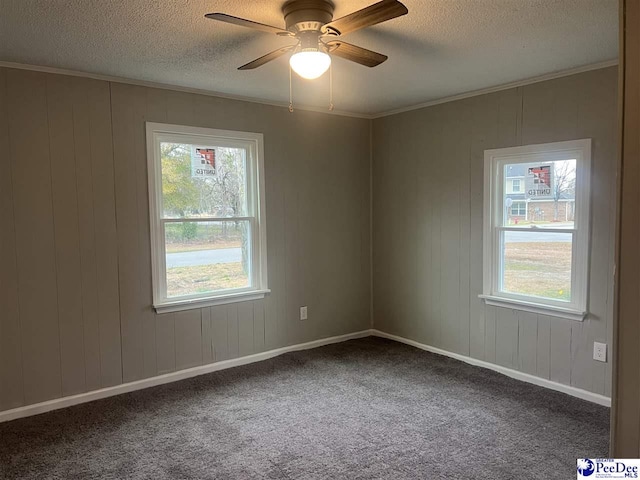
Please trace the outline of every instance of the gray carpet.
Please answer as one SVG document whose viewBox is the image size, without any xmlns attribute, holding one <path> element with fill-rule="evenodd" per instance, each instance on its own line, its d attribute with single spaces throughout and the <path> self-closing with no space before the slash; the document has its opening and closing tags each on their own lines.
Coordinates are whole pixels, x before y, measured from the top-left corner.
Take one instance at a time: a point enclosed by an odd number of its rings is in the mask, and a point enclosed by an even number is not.
<svg viewBox="0 0 640 480">
<path fill-rule="evenodd" d="M 575 478 L 576 457 L 605 457 L 608 451 L 609 409 L 522 382 L 492 372 L 384 339 L 370 337 L 307 351 L 292 353 L 261 362 L 0 425 L 0 478 L 5 479 L 300 479 L 524 479 L 528 478 L 563 479 Z"/>
</svg>

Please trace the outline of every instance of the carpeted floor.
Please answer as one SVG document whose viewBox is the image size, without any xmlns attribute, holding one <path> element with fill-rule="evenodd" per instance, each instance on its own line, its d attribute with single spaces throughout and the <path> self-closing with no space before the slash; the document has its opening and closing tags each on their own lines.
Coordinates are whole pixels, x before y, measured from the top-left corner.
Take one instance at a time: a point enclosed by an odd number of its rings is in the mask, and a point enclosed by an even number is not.
<svg viewBox="0 0 640 480">
<path fill-rule="evenodd" d="M 511 379 L 500 374 L 383 339 L 371 337 L 289 354 L 258 363 L 0 425 L 0 479 L 306 479 L 512 479 L 543 478 L 549 480 L 575 478 L 576 458 L 608 456 L 609 409 L 568 396 Z"/>
</svg>

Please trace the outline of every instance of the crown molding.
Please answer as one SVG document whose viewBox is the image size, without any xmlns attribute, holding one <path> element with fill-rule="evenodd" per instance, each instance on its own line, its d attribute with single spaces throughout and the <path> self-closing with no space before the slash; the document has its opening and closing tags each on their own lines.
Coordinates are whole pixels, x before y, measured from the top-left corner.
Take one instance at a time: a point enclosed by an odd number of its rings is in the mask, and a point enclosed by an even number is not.
<svg viewBox="0 0 640 480">
<path fill-rule="evenodd" d="M 0 60 L 0 67 L 2 67 L 47 73 L 86 78 L 103 81 L 176 91 L 195 94 L 210 96 L 232 100 L 284 108 L 288 109 L 289 104 L 250 97 L 229 94 L 208 90 L 180 86 L 127 78 L 52 67 L 10 62 Z M 306 111 L 331 115 L 370 119 L 371 115 L 338 110 L 330 110 L 323 108 L 304 105 L 295 105 L 295 110 Z"/>
<path fill-rule="evenodd" d="M 483 89 L 475 90 L 451 96 L 445 97 L 414 105 L 391 110 L 370 115 L 369 118 L 374 119 L 385 117 L 446 103 L 505 90 L 524 86 L 591 71 L 618 65 L 618 59 L 614 59 L 560 71 L 520 80 Z"/>
<path fill-rule="evenodd" d="M 591 64 L 516 81 L 488 88 L 475 90 L 451 96 L 439 98 L 418 104 L 391 110 L 370 114 L 337 110 L 330 111 L 324 108 L 301 105 L 295 106 L 296 110 L 333 115 L 373 120 L 450 102 L 524 86 L 586 72 L 601 69 L 618 65 L 618 58 L 606 61 Z M 240 101 L 283 108 L 288 108 L 288 104 L 251 97 L 247 97 L 200 89 L 126 78 L 51 67 L 9 62 L 0 60 L 0 67 L 34 71 L 87 78 L 117 83 L 121 83 L 146 87 L 163 89 L 217 97 L 231 100 Z"/>
</svg>

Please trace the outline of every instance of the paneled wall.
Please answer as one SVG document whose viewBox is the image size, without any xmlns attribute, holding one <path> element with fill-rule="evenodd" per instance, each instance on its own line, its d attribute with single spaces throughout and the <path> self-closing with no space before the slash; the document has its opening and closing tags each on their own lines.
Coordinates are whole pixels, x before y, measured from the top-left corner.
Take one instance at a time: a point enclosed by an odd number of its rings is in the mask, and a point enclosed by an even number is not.
<svg viewBox="0 0 640 480">
<path fill-rule="evenodd" d="M 375 328 L 433 346 L 608 396 L 611 390 L 611 365 L 592 360 L 593 341 L 611 343 L 612 335 L 616 179 L 617 71 L 612 67 L 439 105 L 375 120 L 373 126 L 373 292 Z M 482 290 L 483 155 L 485 149 L 567 140 L 593 138 L 592 184 L 591 265 L 589 296 L 589 315 L 583 323 L 485 305 L 478 297 Z"/>
<path fill-rule="evenodd" d="M 622 45 L 623 115 L 620 218 L 618 313 L 616 372 L 612 402 L 612 456 L 619 458 L 640 458 L 640 257 L 639 227 L 640 223 L 640 17 L 640 2 L 632 0 L 621 1 Z"/>
<path fill-rule="evenodd" d="M 173 91 L 12 69 L 0 68 L 0 411 L 283 346 L 370 328 L 370 214 L 369 163 L 370 121 L 280 108 Z M 152 307 L 148 202 L 144 121 L 161 122 L 264 133 L 269 283 L 272 293 L 263 300 L 157 316 Z M 309 320 L 299 321 L 300 305 L 309 306 Z"/>
</svg>

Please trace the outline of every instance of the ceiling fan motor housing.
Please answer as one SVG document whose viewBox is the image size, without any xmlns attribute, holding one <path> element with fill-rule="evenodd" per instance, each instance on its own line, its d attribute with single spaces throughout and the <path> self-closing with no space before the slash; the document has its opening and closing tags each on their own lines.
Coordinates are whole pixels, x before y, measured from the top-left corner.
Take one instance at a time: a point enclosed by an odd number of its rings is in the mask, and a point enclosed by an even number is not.
<svg viewBox="0 0 640 480">
<path fill-rule="evenodd" d="M 333 17 L 334 7 L 333 3 L 327 0 L 293 0 L 286 3 L 282 9 L 287 30 L 295 34 L 303 32 L 314 32 L 319 33 L 323 25 L 332 21 Z"/>
<path fill-rule="evenodd" d="M 408 9 L 398 0 L 381 0 L 369 6 L 337 19 L 333 19 L 334 5 L 332 0 L 287 0 L 282 9 L 287 30 L 219 12 L 206 14 L 205 17 L 215 20 L 298 40 L 297 44 L 279 48 L 240 67 L 239 70 L 252 70 L 289 53 L 293 53 L 291 58 L 320 59 L 324 62 L 331 59 L 326 55 L 296 55 L 302 52 L 330 53 L 335 56 L 369 67 L 374 67 L 386 61 L 388 56 L 339 40 L 340 36 L 399 17 L 408 13 Z"/>
</svg>

